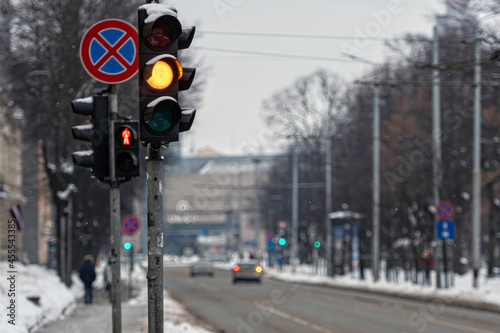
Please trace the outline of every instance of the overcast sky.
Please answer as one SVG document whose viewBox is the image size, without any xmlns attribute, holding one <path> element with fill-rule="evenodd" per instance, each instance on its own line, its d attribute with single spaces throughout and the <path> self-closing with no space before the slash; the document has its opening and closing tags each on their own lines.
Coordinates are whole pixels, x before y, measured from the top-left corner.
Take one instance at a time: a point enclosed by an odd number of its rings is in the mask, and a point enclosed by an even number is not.
<svg viewBox="0 0 500 333">
<path fill-rule="evenodd" d="M 209 74 L 206 78 L 204 99 L 202 105 L 196 105 L 197 117 L 191 131 L 182 135 L 183 152 L 209 147 L 223 154 L 256 153 L 260 145 L 265 153 L 272 148 L 266 132 L 262 107 L 262 101 L 270 97 L 276 92 L 292 84 L 295 80 L 320 68 L 329 69 L 352 81 L 370 70 L 372 66 L 352 61 L 327 61 L 318 58 L 342 59 L 345 51 L 379 63 L 390 55 L 378 38 L 401 36 L 409 32 L 418 32 L 431 36 L 434 15 L 445 10 L 440 0 L 192 0 L 172 0 L 164 3 L 177 7 L 179 19 L 186 25 L 196 25 L 197 33 L 191 47 L 204 58 L 205 65 L 211 67 Z M 348 39 L 292 38 L 297 35 L 332 36 L 353 37 Z M 222 35 L 215 32 L 271 34 L 285 34 L 289 37 L 238 34 L 234 35 Z M 255 53 L 274 53 L 291 55 L 287 57 L 269 56 Z M 196 68 L 201 72 L 203 68 Z"/>
</svg>

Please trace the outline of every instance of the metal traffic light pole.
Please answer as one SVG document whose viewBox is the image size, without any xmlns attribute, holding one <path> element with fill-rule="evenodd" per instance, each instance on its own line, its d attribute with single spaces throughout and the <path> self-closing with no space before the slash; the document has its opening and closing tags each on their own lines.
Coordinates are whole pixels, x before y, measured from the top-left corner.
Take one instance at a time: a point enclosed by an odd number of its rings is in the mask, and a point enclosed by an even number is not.
<svg viewBox="0 0 500 333">
<path fill-rule="evenodd" d="M 147 156 L 146 160 L 147 166 L 147 208 L 148 212 L 147 216 L 148 222 L 148 270 L 147 274 L 148 286 L 148 333 L 152 333 L 163 332 L 163 311 L 164 307 L 163 302 L 163 221 L 162 188 L 162 162 L 163 158 L 160 152 L 160 145 L 149 143 L 147 147 Z"/>
<path fill-rule="evenodd" d="M 122 329 L 121 314 L 121 283 L 120 256 L 121 240 L 120 217 L 120 198 L 119 183 L 116 177 L 115 152 L 115 140 L 114 129 L 115 121 L 118 117 L 117 94 L 117 85 L 109 85 L 109 99 L 110 103 L 109 110 L 109 142 L 110 174 L 110 206 L 111 252 L 110 259 L 112 272 L 111 291 L 112 315 L 112 333 L 121 333 Z"/>
</svg>

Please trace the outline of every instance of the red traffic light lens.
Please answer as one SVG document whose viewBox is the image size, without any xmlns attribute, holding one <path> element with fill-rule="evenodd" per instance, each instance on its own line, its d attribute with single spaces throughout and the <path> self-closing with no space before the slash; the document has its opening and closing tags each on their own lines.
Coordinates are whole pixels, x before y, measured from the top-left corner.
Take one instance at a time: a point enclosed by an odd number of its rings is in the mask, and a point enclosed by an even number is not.
<svg viewBox="0 0 500 333">
<path fill-rule="evenodd" d="M 126 147 L 134 145 L 136 141 L 136 135 L 133 131 L 132 129 L 127 126 L 121 126 L 116 129 L 115 133 L 115 137 L 116 143 L 123 147 Z"/>
<path fill-rule="evenodd" d="M 147 42 L 153 47 L 160 48 L 164 47 L 169 44 L 172 39 L 172 29 L 170 25 L 162 19 L 159 19 L 154 22 L 151 33 L 147 38 Z"/>
<path fill-rule="evenodd" d="M 131 135 L 131 131 L 127 128 L 126 128 L 122 131 L 121 135 L 122 139 L 122 145 L 127 146 L 128 146 L 132 143 L 130 141 Z"/>
</svg>

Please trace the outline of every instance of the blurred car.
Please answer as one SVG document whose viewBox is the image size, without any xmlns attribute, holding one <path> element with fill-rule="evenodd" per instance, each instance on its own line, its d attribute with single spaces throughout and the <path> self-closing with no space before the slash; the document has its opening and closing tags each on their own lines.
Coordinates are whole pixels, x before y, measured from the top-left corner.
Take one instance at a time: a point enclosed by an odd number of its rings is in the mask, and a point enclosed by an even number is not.
<svg viewBox="0 0 500 333">
<path fill-rule="evenodd" d="M 255 281 L 261 284 L 263 273 L 263 269 L 257 261 L 249 261 L 245 262 L 240 262 L 234 265 L 232 271 L 232 280 L 233 284 L 239 281 Z"/>
<path fill-rule="evenodd" d="M 200 260 L 193 263 L 190 268 L 190 275 L 191 277 L 195 277 L 197 275 L 207 275 L 211 277 L 213 277 L 214 273 L 214 269 L 210 261 L 206 260 Z"/>
</svg>

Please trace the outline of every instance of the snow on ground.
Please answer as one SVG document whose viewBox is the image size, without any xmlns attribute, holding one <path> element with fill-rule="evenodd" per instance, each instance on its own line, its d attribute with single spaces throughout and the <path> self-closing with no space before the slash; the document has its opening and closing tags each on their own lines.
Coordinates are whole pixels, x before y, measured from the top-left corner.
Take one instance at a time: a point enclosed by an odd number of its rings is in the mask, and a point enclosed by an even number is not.
<svg viewBox="0 0 500 333">
<path fill-rule="evenodd" d="M 0 332 L 19 333 L 27 333 L 42 324 L 68 316 L 76 307 L 77 300 L 83 297 L 84 289 L 83 285 L 79 278 L 77 273 L 73 273 L 71 290 L 61 282 L 55 271 L 38 265 L 24 265 L 16 263 L 17 278 L 16 293 L 16 317 L 15 326 L 8 323 L 8 318 L 2 310 L 2 320 L 0 320 Z M 164 326 L 166 330 L 171 330 L 181 333 L 213 333 L 199 326 L 200 322 L 192 315 L 187 312 L 182 305 L 170 298 L 169 294 L 165 292 L 164 297 L 165 321 Z M 137 296 L 127 301 L 128 304 L 147 304 L 147 290 L 146 271 L 139 265 L 135 265 L 131 276 L 134 284 Z M 10 302 L 9 292 L 10 284 L 7 278 L 8 262 L 0 262 L 0 304 L 2 308 Z M 96 268 L 97 276 L 94 287 L 97 288 L 104 287 L 103 273 L 104 267 L 100 266 Z M 121 275 L 123 281 L 127 283 L 129 279 L 129 266 L 125 264 L 122 268 Z M 34 296 L 39 297 L 39 306 L 27 299 Z"/>
<path fill-rule="evenodd" d="M 15 269 L 17 273 L 16 277 L 15 298 L 16 312 L 15 325 L 9 324 L 4 311 L 2 311 L 2 320 L 0 320 L 0 332 L 26 332 L 40 324 L 60 318 L 60 316 L 70 312 L 75 308 L 78 295 L 78 285 L 74 284 L 75 288 L 69 289 L 62 283 L 54 270 L 50 270 L 38 265 L 24 265 L 16 263 Z M 10 282 L 6 279 L 10 276 L 7 262 L 0 262 L 0 302 L 2 308 L 11 302 L 10 291 Z M 39 297 L 38 301 L 38 305 L 27 298 Z"/>
</svg>

